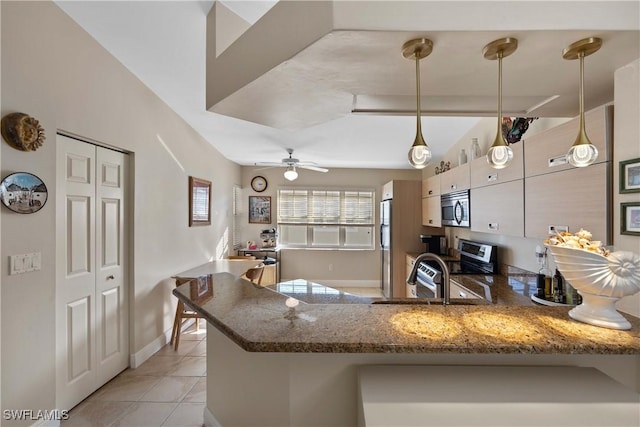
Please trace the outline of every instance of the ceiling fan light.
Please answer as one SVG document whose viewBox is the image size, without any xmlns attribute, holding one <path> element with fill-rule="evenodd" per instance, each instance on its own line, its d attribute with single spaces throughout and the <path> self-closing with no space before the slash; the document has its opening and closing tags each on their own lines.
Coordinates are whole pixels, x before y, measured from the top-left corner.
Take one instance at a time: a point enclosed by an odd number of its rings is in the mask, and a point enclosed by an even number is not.
<svg viewBox="0 0 640 427">
<path fill-rule="evenodd" d="M 294 181 L 296 178 L 297 180 L 298 175 L 297 171 L 296 171 L 294 166 L 289 166 L 284 173 L 285 180 L 286 179 L 290 181 Z"/>
</svg>

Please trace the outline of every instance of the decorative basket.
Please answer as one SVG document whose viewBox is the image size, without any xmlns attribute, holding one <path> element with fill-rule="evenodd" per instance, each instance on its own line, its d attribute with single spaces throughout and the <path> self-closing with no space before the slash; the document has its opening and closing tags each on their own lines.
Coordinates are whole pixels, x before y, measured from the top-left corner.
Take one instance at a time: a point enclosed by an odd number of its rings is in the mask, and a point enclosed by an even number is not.
<svg viewBox="0 0 640 427">
<path fill-rule="evenodd" d="M 583 299 L 582 303 L 569 311 L 569 316 L 574 319 L 585 323 L 608 328 L 625 330 L 631 328 L 631 324 L 615 309 L 615 304 L 620 298 L 634 294 L 640 291 L 640 256 L 628 251 L 620 251 L 611 253 L 606 257 L 596 253 L 584 250 L 551 245 L 547 245 L 553 256 L 557 267 L 564 277 L 579 292 Z"/>
</svg>

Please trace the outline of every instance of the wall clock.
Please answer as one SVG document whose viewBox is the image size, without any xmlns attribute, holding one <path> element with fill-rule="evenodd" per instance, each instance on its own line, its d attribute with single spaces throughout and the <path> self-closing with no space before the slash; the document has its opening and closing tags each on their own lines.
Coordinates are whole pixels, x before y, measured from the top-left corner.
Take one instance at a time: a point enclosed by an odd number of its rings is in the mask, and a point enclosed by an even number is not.
<svg viewBox="0 0 640 427">
<path fill-rule="evenodd" d="M 257 192 L 261 192 L 265 191 L 268 185 L 266 178 L 262 176 L 255 176 L 251 181 L 251 187 L 253 190 Z"/>
</svg>

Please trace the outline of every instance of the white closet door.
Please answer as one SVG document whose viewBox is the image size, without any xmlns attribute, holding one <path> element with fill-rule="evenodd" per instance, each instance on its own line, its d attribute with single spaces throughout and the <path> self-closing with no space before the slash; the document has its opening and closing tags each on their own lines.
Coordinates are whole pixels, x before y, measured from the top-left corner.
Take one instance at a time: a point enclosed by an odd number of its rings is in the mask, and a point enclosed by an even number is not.
<svg viewBox="0 0 640 427">
<path fill-rule="evenodd" d="M 57 134 L 56 263 L 56 404 L 59 409 L 70 409 L 114 376 L 127 367 L 128 339 L 127 283 L 126 276 L 124 218 L 126 155 Z"/>
<path fill-rule="evenodd" d="M 119 152 L 97 147 L 96 176 L 96 329 L 96 347 L 98 386 L 104 384 L 128 366 L 128 302 L 126 285 L 125 223 L 124 203 L 125 199 L 125 176 L 127 155 Z"/>
</svg>

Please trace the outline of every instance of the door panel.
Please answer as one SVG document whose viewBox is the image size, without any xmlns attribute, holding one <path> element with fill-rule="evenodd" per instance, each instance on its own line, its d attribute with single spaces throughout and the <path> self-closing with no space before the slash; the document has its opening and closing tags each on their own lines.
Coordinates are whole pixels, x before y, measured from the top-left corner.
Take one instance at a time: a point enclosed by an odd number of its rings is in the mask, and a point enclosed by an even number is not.
<svg viewBox="0 0 640 427">
<path fill-rule="evenodd" d="M 67 250 L 68 262 L 67 275 L 69 276 L 91 272 L 91 259 L 93 255 L 92 244 L 93 246 L 92 229 L 91 231 L 92 223 L 91 197 L 73 196 L 67 197 L 67 227 L 68 231 L 67 238 Z"/>
<path fill-rule="evenodd" d="M 91 353 L 89 347 L 85 344 L 91 340 L 91 325 L 90 316 L 91 312 L 90 305 L 90 298 L 86 297 L 68 304 L 67 309 L 68 320 L 67 325 L 68 346 L 67 351 L 69 355 L 68 366 L 68 376 L 67 381 L 72 382 L 76 380 L 82 375 L 90 373 L 92 368 L 91 363 Z"/>
<path fill-rule="evenodd" d="M 120 306 L 120 288 L 117 287 L 107 290 L 102 293 L 102 312 L 104 315 L 104 321 L 101 322 L 103 346 L 102 347 L 101 360 L 105 360 L 117 354 L 122 351 L 120 335 L 120 323 L 121 316 L 118 314 L 123 310 Z"/>
<path fill-rule="evenodd" d="M 120 251 L 120 234 L 112 231 L 121 229 L 119 225 L 121 221 L 120 214 L 120 200 L 115 199 L 102 199 L 102 225 L 101 236 L 103 244 L 102 257 L 102 268 L 118 266 L 121 260 Z"/>
</svg>

